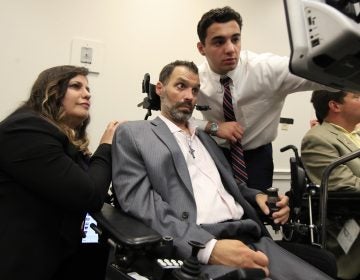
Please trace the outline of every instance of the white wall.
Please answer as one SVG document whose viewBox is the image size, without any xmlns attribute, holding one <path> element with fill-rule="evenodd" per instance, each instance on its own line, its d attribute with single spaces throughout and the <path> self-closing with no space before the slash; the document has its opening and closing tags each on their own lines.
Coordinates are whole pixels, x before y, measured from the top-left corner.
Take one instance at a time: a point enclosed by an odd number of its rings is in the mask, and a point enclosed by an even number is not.
<svg viewBox="0 0 360 280">
<path fill-rule="evenodd" d="M 290 55 L 283 4 L 283 0 L 124 0 L 30 0 L 0 0 L 0 34 L 1 38 L 0 59 L 0 120 L 27 98 L 30 88 L 38 73 L 48 67 L 70 63 L 71 45 L 73 38 L 81 38 L 100 41 L 104 44 L 104 59 L 101 72 L 97 75 L 91 75 L 89 79 L 93 97 L 92 118 L 90 128 L 91 148 L 95 148 L 107 122 L 113 119 L 125 120 L 144 119 L 145 110 L 135 107 L 146 95 L 141 93 L 141 83 L 144 73 L 149 72 L 154 83 L 157 79 L 158 74 L 162 67 L 169 62 L 178 59 L 192 60 L 199 64 L 205 59 L 197 52 L 196 45 L 197 41 L 196 26 L 202 14 L 212 8 L 228 5 L 239 11 L 243 18 L 242 47 L 258 52 L 271 52 L 283 55 Z M 279 136 L 274 145 L 276 169 L 287 170 L 289 154 L 280 155 L 278 151 L 281 146 L 288 144 L 298 144 L 307 127 L 312 114 L 308 102 L 309 94 L 301 93 L 290 97 L 286 103 L 283 116 L 295 118 L 295 125 L 290 127 L 288 131 L 279 130 Z"/>
</svg>

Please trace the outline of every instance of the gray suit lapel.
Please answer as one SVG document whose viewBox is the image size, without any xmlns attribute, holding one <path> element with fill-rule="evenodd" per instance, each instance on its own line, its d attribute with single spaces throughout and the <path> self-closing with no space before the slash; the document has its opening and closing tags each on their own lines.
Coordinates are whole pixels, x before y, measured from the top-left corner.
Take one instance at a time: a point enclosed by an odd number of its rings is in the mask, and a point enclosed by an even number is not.
<svg viewBox="0 0 360 280">
<path fill-rule="evenodd" d="M 175 138 L 165 123 L 158 117 L 151 121 L 153 125 L 152 129 L 154 132 L 169 150 L 172 155 L 173 160 L 175 168 L 178 174 L 180 179 L 184 184 L 189 191 L 193 194 L 193 191 L 190 177 L 187 165 L 185 159 L 181 150 Z"/>
</svg>

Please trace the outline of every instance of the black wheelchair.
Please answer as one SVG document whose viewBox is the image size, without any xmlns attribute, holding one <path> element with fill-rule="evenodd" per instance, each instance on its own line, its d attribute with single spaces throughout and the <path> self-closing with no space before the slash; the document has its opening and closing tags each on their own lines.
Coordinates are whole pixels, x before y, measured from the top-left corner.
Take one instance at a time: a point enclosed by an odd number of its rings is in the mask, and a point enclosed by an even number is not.
<svg viewBox="0 0 360 280">
<path fill-rule="evenodd" d="M 166 280 L 207 280 L 214 279 L 201 272 L 201 268 L 196 256 L 199 250 L 205 246 L 195 241 L 188 241 L 192 248 L 191 256 L 184 260 L 173 259 L 173 255 L 174 247 L 172 243 L 172 238 L 168 236 L 162 236 L 136 219 L 127 215 L 117 208 L 112 205 L 105 203 L 101 211 L 90 215 L 98 222 L 90 225 L 99 236 L 99 242 L 110 247 L 105 279 L 108 280 L 131 280 L 135 279 Z M 257 269 L 237 269 L 217 277 L 216 280 L 261 279 L 265 277 L 263 270 Z"/>
<path fill-rule="evenodd" d="M 290 206 L 291 212 L 290 217 L 290 221 L 283 229 L 285 240 L 306 243 L 326 249 L 327 231 L 327 222 L 329 218 L 341 220 L 352 218 L 358 219 L 360 215 L 360 194 L 352 192 L 344 191 L 328 192 L 328 183 L 331 172 L 338 166 L 360 156 L 360 150 L 345 155 L 336 160 L 332 163 L 324 170 L 320 186 L 318 186 L 311 182 L 307 174 L 296 147 L 292 145 L 288 145 L 280 150 L 282 152 L 292 149 L 295 155 L 290 159 L 291 188 L 287 194 L 290 199 Z"/>
</svg>

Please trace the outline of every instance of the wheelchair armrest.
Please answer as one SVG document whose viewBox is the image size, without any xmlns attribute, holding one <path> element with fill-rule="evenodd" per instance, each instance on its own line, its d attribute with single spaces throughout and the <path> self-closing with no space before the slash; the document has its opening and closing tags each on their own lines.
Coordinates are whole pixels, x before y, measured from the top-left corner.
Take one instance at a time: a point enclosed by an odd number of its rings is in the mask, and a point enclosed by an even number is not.
<svg viewBox="0 0 360 280">
<path fill-rule="evenodd" d="M 332 215 L 343 215 L 343 218 L 350 218 L 350 217 L 354 218 L 359 217 L 360 213 L 360 193 L 345 191 L 332 191 L 328 193 L 328 218 Z"/>
<path fill-rule="evenodd" d="M 141 251 L 146 250 L 161 243 L 163 238 L 155 231 L 145 225 L 140 221 L 123 212 L 122 210 L 105 203 L 100 211 L 91 214 L 97 223 L 97 225 L 92 224 L 92 228 L 103 238 L 112 239 L 110 243 L 114 242 L 116 246 L 120 244 L 120 252 L 124 247 L 128 249 L 124 254 L 120 254 L 120 258 L 111 259 L 110 264 L 107 269 L 107 279 L 130 279 L 126 272 L 131 271 L 137 271 L 149 279 L 196 279 L 188 277 L 193 276 L 185 272 L 181 278 L 174 278 L 172 271 L 177 268 L 169 269 L 162 268 L 156 262 L 153 254 L 151 259 L 143 256 L 143 254 L 139 255 L 128 254 L 128 252 Z M 238 270 L 227 273 L 219 278 L 215 278 L 216 280 L 239 279 L 263 279 L 265 273 L 260 269 L 238 269 Z M 196 278 L 199 279 L 208 279 L 206 278 Z"/>
<path fill-rule="evenodd" d="M 352 205 L 356 205 L 353 203 L 357 203 L 360 202 L 360 194 L 359 192 L 347 191 L 329 191 L 327 195 L 327 199 L 329 203 L 347 203 Z M 320 196 L 321 198 L 319 191 L 316 192 L 316 193 L 312 195 L 312 199 L 315 201 L 320 201 Z M 345 207 L 348 204 L 344 204 Z"/>
<path fill-rule="evenodd" d="M 124 245 L 135 247 L 139 247 L 151 244 L 157 243 L 163 238 L 157 232 L 148 227 L 140 221 L 132 217 L 125 213 L 120 209 L 114 207 L 106 203 L 105 203 L 100 211 L 95 213 L 91 213 L 91 216 L 96 220 L 97 224 L 97 230 L 99 235 L 103 235 L 108 236 L 114 241 Z"/>
<path fill-rule="evenodd" d="M 359 201 L 360 199 L 360 194 L 359 192 L 345 191 L 329 191 L 328 194 L 328 200 L 334 200 Z"/>
</svg>

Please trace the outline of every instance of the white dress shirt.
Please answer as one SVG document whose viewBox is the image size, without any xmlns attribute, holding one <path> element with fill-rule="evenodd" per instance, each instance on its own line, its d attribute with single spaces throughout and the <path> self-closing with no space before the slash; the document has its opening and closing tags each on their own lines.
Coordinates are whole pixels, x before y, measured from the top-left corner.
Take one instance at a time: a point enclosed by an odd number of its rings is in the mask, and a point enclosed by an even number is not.
<svg viewBox="0 0 360 280">
<path fill-rule="evenodd" d="M 216 223 L 232 219 L 241 219 L 244 213 L 243 209 L 226 190 L 223 185 L 217 168 L 212 158 L 209 153 L 195 133 L 196 127 L 189 121 L 189 127 L 191 135 L 188 134 L 165 117 L 161 115 L 159 117 L 163 120 L 168 127 L 178 143 L 185 158 L 188 168 L 192 185 L 197 211 L 197 224 Z M 203 263 L 207 263 L 216 240 L 212 240 L 205 244 L 206 248 L 200 251 L 198 255 L 199 260 Z"/>
<path fill-rule="evenodd" d="M 244 129 L 244 134 L 242 139 L 242 143 L 244 150 L 250 150 L 272 142 L 276 137 L 281 112 L 287 94 L 299 91 L 303 91 L 322 88 L 324 87 L 291 74 L 288 69 L 289 61 L 288 57 L 283 57 L 268 53 L 258 54 L 248 51 L 241 51 L 240 58 L 237 68 L 227 74 L 232 80 L 230 88 L 233 98 L 235 117 Z M 196 120 L 196 124 L 204 131 L 207 121 L 224 122 L 223 107 L 223 88 L 220 83 L 220 75 L 213 72 L 206 61 L 199 67 L 199 71 L 201 87 L 198 97 L 197 104 L 202 105 L 209 105 L 212 109 L 207 111 L 202 111 L 203 116 L 206 121 Z M 228 143 L 223 139 L 214 137 L 220 146 L 228 147 Z"/>
</svg>

